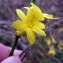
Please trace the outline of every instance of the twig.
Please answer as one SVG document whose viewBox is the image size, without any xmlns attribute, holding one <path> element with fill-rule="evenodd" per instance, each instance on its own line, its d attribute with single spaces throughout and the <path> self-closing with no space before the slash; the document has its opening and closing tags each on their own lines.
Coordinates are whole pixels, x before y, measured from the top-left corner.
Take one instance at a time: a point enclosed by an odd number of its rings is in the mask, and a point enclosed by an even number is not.
<svg viewBox="0 0 63 63">
<path fill-rule="evenodd" d="M 44 30 L 47 31 L 57 24 L 58 23 L 62 22 L 63 20 L 63 18 L 61 19 L 56 22 L 55 22 L 50 26 L 46 29 Z"/>
</svg>

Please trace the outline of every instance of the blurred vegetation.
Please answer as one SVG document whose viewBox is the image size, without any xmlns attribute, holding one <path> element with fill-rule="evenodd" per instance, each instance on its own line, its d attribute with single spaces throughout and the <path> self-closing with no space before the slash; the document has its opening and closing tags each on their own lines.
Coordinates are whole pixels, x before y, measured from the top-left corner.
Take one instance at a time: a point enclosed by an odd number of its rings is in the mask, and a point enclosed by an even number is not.
<svg viewBox="0 0 63 63">
<path fill-rule="evenodd" d="M 52 14 L 56 17 L 62 17 L 58 20 L 49 20 L 45 19 L 44 23 L 46 24 L 46 27 L 45 32 L 48 34 L 46 35 L 48 36 L 44 37 L 37 35 L 36 38 L 37 38 L 35 44 L 31 46 L 31 47 L 26 53 L 23 58 L 26 57 L 26 59 L 25 63 L 63 63 L 63 0 L 36 0 L 35 4 L 36 2 L 36 6 L 37 4 L 41 9 L 42 11 L 47 13 Z M 13 29 L 12 24 L 16 19 L 19 19 L 17 15 L 16 14 L 15 10 L 18 8 L 24 11 L 25 13 L 26 11 L 26 10 L 22 8 L 29 5 L 30 1 L 31 0 L 0 0 L 0 43 L 1 43 L 7 46 L 11 46 L 11 44 L 14 40 L 15 36 L 14 35 L 15 30 Z M 28 43 L 28 42 L 25 35 L 23 35 L 18 41 L 18 43 L 16 47 L 16 49 L 23 50 L 27 47 Z M 50 48 L 53 50 L 51 54 L 50 49 Z"/>
</svg>

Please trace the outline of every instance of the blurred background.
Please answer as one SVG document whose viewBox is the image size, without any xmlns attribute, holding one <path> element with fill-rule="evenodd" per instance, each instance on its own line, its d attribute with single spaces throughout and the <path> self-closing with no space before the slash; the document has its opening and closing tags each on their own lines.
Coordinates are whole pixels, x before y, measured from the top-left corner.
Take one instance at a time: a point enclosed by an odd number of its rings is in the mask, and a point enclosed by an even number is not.
<svg viewBox="0 0 63 63">
<path fill-rule="evenodd" d="M 26 52 L 28 53 L 24 56 L 26 56 L 26 60 L 25 63 L 63 63 L 63 0 L 36 0 L 35 4 L 41 8 L 42 12 L 44 12 L 49 14 L 53 14 L 55 18 L 56 17 L 60 17 L 60 19 L 58 20 L 51 20 L 45 19 L 44 23 L 46 26 L 46 30 L 45 28 L 47 35 L 46 37 L 41 37 L 43 36 L 36 35 L 36 40 L 35 44 L 31 47 L 29 51 Z M 15 13 L 16 9 L 21 9 L 25 14 L 26 10 L 24 9 L 23 8 L 23 7 L 28 6 L 29 6 L 30 0 L 0 0 L 0 43 L 4 44 L 4 45 L 12 47 L 11 46 L 14 41 L 15 35 L 15 30 L 12 26 L 12 24 L 15 20 L 19 19 L 19 18 L 16 13 L 16 11 Z M 16 47 L 16 49 L 23 50 L 27 47 L 28 43 L 29 44 L 27 40 L 26 35 L 22 35 L 18 41 L 18 43 Z"/>
</svg>

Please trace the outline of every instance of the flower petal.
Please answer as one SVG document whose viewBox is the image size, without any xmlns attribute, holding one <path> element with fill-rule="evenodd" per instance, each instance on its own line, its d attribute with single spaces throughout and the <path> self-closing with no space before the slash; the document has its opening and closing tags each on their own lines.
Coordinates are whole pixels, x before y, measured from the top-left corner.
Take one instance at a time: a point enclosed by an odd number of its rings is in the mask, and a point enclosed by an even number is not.
<svg viewBox="0 0 63 63">
<path fill-rule="evenodd" d="M 33 7 L 32 7 L 28 9 L 27 12 L 26 17 L 27 15 L 28 22 L 31 22 L 34 18 L 34 11 Z M 32 13 L 32 11 L 33 11 L 33 12 Z"/>
<path fill-rule="evenodd" d="M 40 8 L 33 3 L 31 3 L 32 6 L 30 7 L 34 7 L 34 12 L 37 20 L 41 20 L 44 21 L 44 17 L 42 12 Z"/>
<path fill-rule="evenodd" d="M 26 27 L 26 26 L 23 21 L 18 20 L 16 21 L 12 24 L 15 29 L 17 30 L 24 31 Z"/>
<path fill-rule="evenodd" d="M 56 52 L 53 46 L 51 46 L 49 51 L 48 52 L 49 55 L 55 55 L 56 53 Z"/>
<path fill-rule="evenodd" d="M 32 30 L 38 34 L 44 36 L 46 36 L 45 32 L 37 27 L 34 27 Z"/>
<path fill-rule="evenodd" d="M 53 15 L 45 13 L 43 13 L 43 15 L 45 18 L 52 19 L 60 19 L 58 18 L 54 18 Z"/>
<path fill-rule="evenodd" d="M 24 13 L 19 9 L 17 9 L 16 12 L 19 17 L 22 21 L 25 21 L 26 19 L 26 17 Z"/>
<path fill-rule="evenodd" d="M 36 6 L 33 6 L 29 7 L 27 11 L 27 16 L 26 14 L 28 21 L 28 22 L 33 23 L 31 22 L 42 20 L 44 20 L 44 17 L 40 9 Z M 33 12 L 32 13 L 32 11 L 33 11 Z"/>
<path fill-rule="evenodd" d="M 28 40 L 31 44 L 34 44 L 35 40 L 35 33 L 29 28 L 27 28 L 26 31 L 27 36 Z"/>
<path fill-rule="evenodd" d="M 45 27 L 45 25 L 43 23 L 39 22 L 38 22 L 32 27 L 37 27 L 41 29 L 44 29 Z"/>
</svg>

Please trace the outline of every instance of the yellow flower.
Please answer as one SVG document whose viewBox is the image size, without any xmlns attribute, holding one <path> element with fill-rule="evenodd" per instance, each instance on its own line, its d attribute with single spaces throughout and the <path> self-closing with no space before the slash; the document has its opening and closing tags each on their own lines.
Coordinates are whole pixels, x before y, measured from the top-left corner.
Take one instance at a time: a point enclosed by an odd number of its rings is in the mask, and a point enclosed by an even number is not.
<svg viewBox="0 0 63 63">
<path fill-rule="evenodd" d="M 45 39 L 47 45 L 50 46 L 52 41 L 50 40 L 52 39 Z"/>
<path fill-rule="evenodd" d="M 51 36 L 51 41 L 54 43 L 56 43 L 55 37 L 53 36 Z"/>
<path fill-rule="evenodd" d="M 51 46 L 49 51 L 48 52 L 49 55 L 55 55 L 56 53 L 56 51 L 55 51 L 53 46 Z"/>
<path fill-rule="evenodd" d="M 61 42 L 59 42 L 58 46 L 59 50 L 63 50 L 63 43 Z"/>
<path fill-rule="evenodd" d="M 42 13 L 39 7 L 38 8 L 35 4 L 31 3 L 31 7 L 25 7 L 27 10 L 27 14 L 26 15 L 19 9 L 16 10 L 17 15 L 19 16 L 20 20 L 18 20 L 13 23 L 13 27 L 17 30 L 17 35 L 19 35 L 19 36 L 24 33 L 26 33 L 28 40 L 31 44 L 34 44 L 35 40 L 35 33 L 40 34 L 38 35 L 46 36 L 45 32 L 41 29 L 45 29 L 45 25 L 39 21 L 42 20 L 43 22 L 45 17 L 50 19 L 54 19 L 53 16 L 53 15 Z"/>
</svg>

